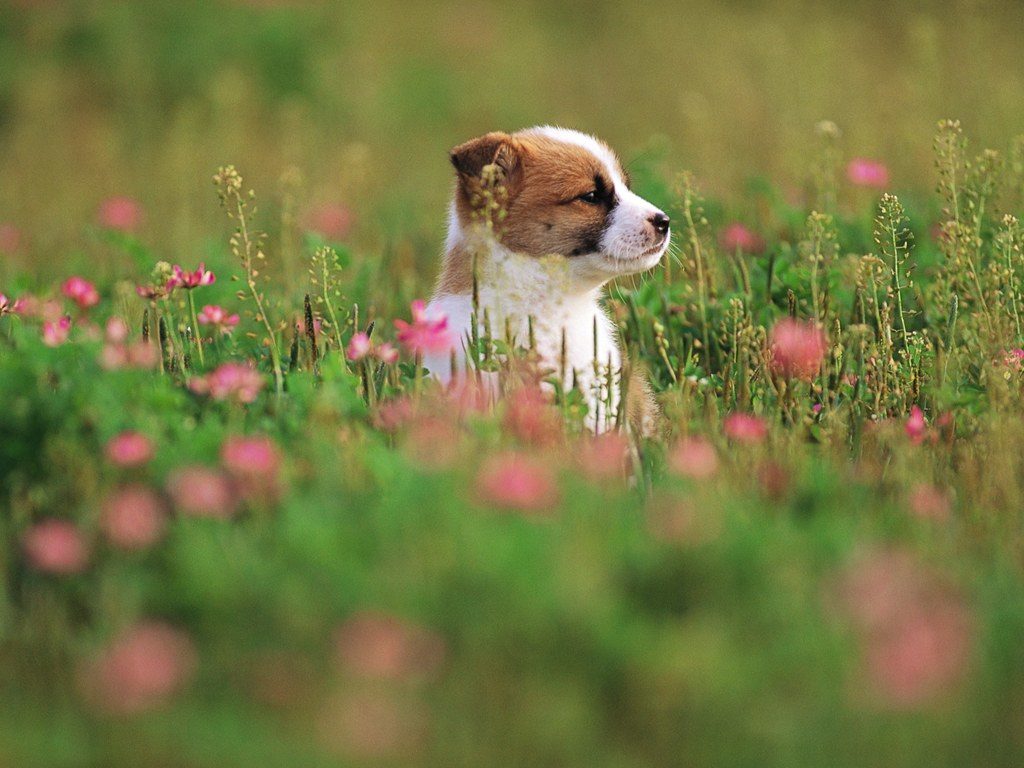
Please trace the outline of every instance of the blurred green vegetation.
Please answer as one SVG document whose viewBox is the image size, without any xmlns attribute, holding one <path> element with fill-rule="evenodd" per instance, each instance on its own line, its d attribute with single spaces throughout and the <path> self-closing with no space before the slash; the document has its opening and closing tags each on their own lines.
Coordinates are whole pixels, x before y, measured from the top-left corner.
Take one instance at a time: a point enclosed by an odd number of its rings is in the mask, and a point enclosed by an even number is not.
<svg viewBox="0 0 1024 768">
<path fill-rule="evenodd" d="M 790 197 L 804 189 L 816 122 L 830 118 L 842 128 L 844 153 L 878 157 L 890 165 L 896 190 L 930 191 L 935 181 L 929 137 L 938 118 L 957 117 L 980 145 L 1003 148 L 1024 123 L 1024 70 L 1019 66 L 1023 7 L 1017 2 L 654 2 L 631 6 L 615 2 L 342 2 L 22 2 L 0 4 L 0 216 L 30 233 L 29 265 L 44 271 L 79 246 L 82 229 L 103 197 L 123 193 L 141 199 L 148 213 L 145 235 L 165 259 L 198 251 L 216 221 L 207 179 L 218 165 L 235 162 L 267 202 L 282 195 L 281 175 L 295 167 L 290 186 L 300 205 L 341 200 L 358 214 L 354 240 L 369 248 L 412 246 L 412 279 L 429 284 L 442 235 L 450 183 L 446 149 L 482 131 L 556 122 L 605 137 L 632 165 L 653 165 L 664 176 L 689 167 L 707 192 L 741 202 L 745 180 L 768 176 Z"/>
</svg>

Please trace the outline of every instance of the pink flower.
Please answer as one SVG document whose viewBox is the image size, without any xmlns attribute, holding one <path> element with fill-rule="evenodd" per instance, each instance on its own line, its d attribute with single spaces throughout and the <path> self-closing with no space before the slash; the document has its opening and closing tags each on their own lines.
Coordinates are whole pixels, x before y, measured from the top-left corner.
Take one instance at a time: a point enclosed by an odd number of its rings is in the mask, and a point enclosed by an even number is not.
<svg viewBox="0 0 1024 768">
<path fill-rule="evenodd" d="M 134 626 L 122 633 L 95 659 L 80 669 L 79 680 L 85 694 L 103 709 L 114 714 L 130 715 L 154 709 L 183 688 L 192 676 L 196 665 L 197 655 L 190 637 L 180 630 L 159 622 L 145 622 Z"/>
<path fill-rule="evenodd" d="M 365 332 L 360 332 L 354 334 L 351 338 L 346 350 L 346 355 L 349 360 L 358 361 L 369 355 L 372 349 L 372 343 L 370 338 Z"/>
<path fill-rule="evenodd" d="M 908 499 L 910 509 L 913 515 L 919 518 L 940 521 L 948 520 L 951 513 L 951 500 L 949 494 L 941 489 L 929 483 L 918 483 L 911 489 Z"/>
<path fill-rule="evenodd" d="M 149 284 L 136 286 L 136 294 L 142 298 L 152 301 L 167 297 L 176 285 L 173 277 L 164 285 L 155 285 Z"/>
<path fill-rule="evenodd" d="M 79 276 L 72 276 L 65 281 L 62 285 L 62 291 L 63 295 L 72 300 L 79 306 L 79 308 L 84 310 L 96 305 L 99 301 L 100 297 L 94 285 L 90 282 Z"/>
<path fill-rule="evenodd" d="M 398 330 L 397 339 L 415 353 L 434 352 L 445 351 L 451 348 L 452 344 L 447 326 L 447 318 L 442 316 L 432 319 L 427 317 L 425 305 L 422 300 L 416 300 L 411 303 L 412 323 L 408 323 L 402 320 L 394 320 L 395 325 Z"/>
<path fill-rule="evenodd" d="M 189 290 L 202 286 L 207 286 L 213 284 L 216 280 L 214 273 L 205 268 L 205 263 L 201 262 L 197 268 L 191 272 L 185 271 L 178 265 L 174 265 L 172 275 L 168 281 L 166 286 L 168 290 L 179 287 Z"/>
<path fill-rule="evenodd" d="M 723 249 L 730 252 L 743 252 L 751 254 L 762 254 L 766 247 L 765 239 L 737 221 L 728 225 L 722 232 L 720 236 L 720 243 Z"/>
<path fill-rule="evenodd" d="M 13 312 L 13 307 L 7 296 L 1 293 L 0 294 L 0 317 Z"/>
<path fill-rule="evenodd" d="M 889 184 L 889 172 L 886 166 L 876 161 L 862 158 L 854 158 L 847 166 L 847 177 L 853 185 L 876 189 L 885 189 Z"/>
<path fill-rule="evenodd" d="M 238 506 L 238 499 L 234 485 L 223 473 L 201 466 L 188 466 L 173 472 L 167 480 L 166 488 L 177 509 L 184 514 L 193 516 L 226 519 L 231 517 L 236 513 Z"/>
<path fill-rule="evenodd" d="M 911 442 L 916 445 L 922 443 L 927 436 L 928 429 L 926 420 L 922 410 L 916 405 L 914 405 L 905 424 L 905 432 Z"/>
<path fill-rule="evenodd" d="M 702 480 L 710 478 L 717 472 L 719 463 L 715 448 L 705 439 L 697 437 L 683 439 L 669 455 L 669 467 L 676 474 L 696 480 Z"/>
<path fill-rule="evenodd" d="M 335 640 L 338 661 L 345 670 L 361 678 L 381 680 L 413 680 L 433 674 L 443 663 L 446 653 L 445 643 L 441 637 L 429 629 L 387 614 L 372 612 L 361 612 L 353 615 L 339 628 Z"/>
<path fill-rule="evenodd" d="M 166 527 L 166 514 L 164 505 L 156 494 L 147 487 L 140 485 L 128 485 L 114 492 L 104 500 L 100 522 L 100 527 L 109 541 L 115 546 L 124 550 L 139 550 L 147 548 L 157 542 L 163 534 Z"/>
<path fill-rule="evenodd" d="M 70 317 L 64 316 L 57 320 L 44 322 L 42 336 L 44 344 L 50 347 L 56 347 L 65 343 L 69 337 L 71 325 L 71 321 Z"/>
<path fill-rule="evenodd" d="M 618 431 L 612 431 L 583 439 L 576 450 L 577 463 L 582 471 L 590 478 L 596 481 L 621 479 L 626 477 L 629 459 L 629 440 Z"/>
<path fill-rule="evenodd" d="M 506 401 L 506 407 L 502 423 L 504 430 L 521 442 L 533 445 L 550 445 L 560 440 L 563 423 L 561 416 L 552 404 L 552 400 L 537 386 L 525 386 L 516 389 Z"/>
<path fill-rule="evenodd" d="M 777 322 L 770 333 L 771 358 L 772 367 L 787 378 L 796 378 L 810 381 L 815 377 L 820 369 L 826 353 L 826 342 L 824 334 L 815 322 L 803 322 L 790 318 L 786 318 Z"/>
<path fill-rule="evenodd" d="M 221 450 L 221 462 L 234 479 L 240 492 L 247 500 L 268 501 L 277 497 L 281 456 L 277 447 L 269 438 L 262 436 L 230 437 L 223 444 Z"/>
<path fill-rule="evenodd" d="M 253 403 L 264 385 L 263 377 L 250 365 L 235 363 L 224 363 L 205 377 L 194 378 L 189 381 L 189 389 L 198 394 L 207 394 L 215 400 L 232 400 L 242 403 Z"/>
<path fill-rule="evenodd" d="M 953 687 L 964 677 L 974 645 L 972 616 L 962 599 L 946 586 L 939 577 L 906 554 L 898 551 L 881 551 L 864 558 L 849 569 L 841 584 L 841 597 L 865 647 L 864 660 L 869 684 L 884 703 L 899 709 L 916 709 Z"/>
<path fill-rule="evenodd" d="M 504 509 L 523 512 L 539 512 L 548 510 L 557 504 L 560 495 L 550 466 L 537 459 L 509 453 L 492 457 L 485 462 L 477 477 L 476 487 L 479 496 L 485 503 Z"/>
<path fill-rule="evenodd" d="M 1024 370 L 1024 349 L 1017 348 L 1009 350 L 1005 353 L 1003 361 L 1005 366 L 1016 371 Z"/>
<path fill-rule="evenodd" d="M 374 354 L 380 361 L 386 364 L 393 364 L 398 360 L 399 352 L 388 342 L 383 342 L 375 347 Z"/>
<path fill-rule="evenodd" d="M 321 205 L 310 212 L 306 219 L 306 229 L 319 234 L 328 240 L 339 241 L 344 239 L 350 231 L 353 220 L 352 212 L 348 207 L 335 203 Z"/>
<path fill-rule="evenodd" d="M 142 225 L 143 213 L 140 203 L 134 199 L 122 196 L 109 198 L 101 204 L 97 217 L 101 226 L 126 233 L 133 233 Z"/>
<path fill-rule="evenodd" d="M 238 314 L 229 314 L 227 310 L 217 305 L 205 305 L 197 316 L 197 320 L 202 325 L 211 325 L 223 334 L 230 333 L 233 328 L 238 325 L 240 319 Z"/>
<path fill-rule="evenodd" d="M 159 353 L 155 344 L 140 341 L 131 344 L 115 343 L 108 342 L 104 346 L 100 356 L 100 363 L 105 370 L 115 370 L 129 368 L 146 370 L 155 368 L 159 361 Z"/>
<path fill-rule="evenodd" d="M 0 253 L 9 255 L 17 252 L 20 248 L 22 241 L 22 235 L 20 230 L 12 224 L 6 223 L 0 223 Z"/>
<path fill-rule="evenodd" d="M 154 448 L 151 440 L 146 436 L 138 432 L 130 431 L 125 431 L 113 437 L 106 445 L 106 455 L 108 460 L 116 466 L 124 468 L 138 467 L 147 463 L 151 460 L 154 454 Z"/>
<path fill-rule="evenodd" d="M 738 442 L 750 444 L 762 443 L 767 437 L 767 425 L 763 419 L 753 414 L 739 413 L 732 413 L 725 418 L 723 425 L 724 431 L 727 437 Z"/>
<path fill-rule="evenodd" d="M 22 544 L 29 563 L 35 570 L 56 575 L 69 575 L 78 573 L 84 570 L 89 558 L 88 548 L 80 531 L 74 524 L 66 521 L 51 519 L 34 525 L 25 533 Z"/>
<path fill-rule="evenodd" d="M 122 343 L 127 340 L 129 333 L 129 329 L 127 324 L 122 318 L 116 317 L 111 317 L 107 322 L 105 328 L 105 338 L 108 343 Z"/>
</svg>

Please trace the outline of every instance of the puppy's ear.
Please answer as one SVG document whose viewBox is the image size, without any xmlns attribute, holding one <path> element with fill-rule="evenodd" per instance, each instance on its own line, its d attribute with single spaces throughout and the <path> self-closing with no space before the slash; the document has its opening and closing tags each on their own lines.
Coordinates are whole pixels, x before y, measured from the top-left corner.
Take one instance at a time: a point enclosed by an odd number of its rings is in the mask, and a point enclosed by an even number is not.
<svg viewBox="0 0 1024 768">
<path fill-rule="evenodd" d="M 461 180 L 469 180 L 479 178 L 484 167 L 491 164 L 497 165 L 507 178 L 513 176 L 518 164 L 518 151 L 512 136 L 502 132 L 492 132 L 461 144 L 450 151 L 450 159 Z"/>
</svg>

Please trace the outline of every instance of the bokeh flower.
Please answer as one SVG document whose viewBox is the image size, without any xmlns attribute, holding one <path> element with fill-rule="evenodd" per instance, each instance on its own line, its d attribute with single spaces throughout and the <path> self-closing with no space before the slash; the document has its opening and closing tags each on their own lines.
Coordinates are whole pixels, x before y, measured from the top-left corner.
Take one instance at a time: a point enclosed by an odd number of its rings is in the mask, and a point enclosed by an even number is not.
<svg viewBox="0 0 1024 768">
<path fill-rule="evenodd" d="M 357 677 L 381 680 L 416 680 L 432 676 L 445 661 L 446 646 L 440 635 L 425 627 L 385 613 L 365 611 L 352 615 L 339 628 L 335 637 L 335 646 L 339 663 L 345 671 Z"/>
<path fill-rule="evenodd" d="M 741 252 L 756 255 L 763 253 L 766 248 L 766 242 L 761 236 L 739 222 L 733 222 L 723 229 L 719 239 L 722 249 L 729 252 Z"/>
<path fill-rule="evenodd" d="M 42 335 L 43 343 L 50 347 L 56 347 L 65 343 L 69 338 L 71 326 L 71 319 L 67 315 L 56 320 L 44 321 L 42 329 Z"/>
<path fill-rule="evenodd" d="M 79 573 L 85 569 L 89 558 L 89 549 L 80 530 L 71 522 L 55 519 L 51 519 L 33 525 L 25 533 L 22 542 L 23 549 L 30 566 L 36 570 L 56 575 L 69 575 Z"/>
<path fill-rule="evenodd" d="M 309 212 L 305 220 L 305 228 L 322 236 L 327 240 L 336 241 L 343 241 L 349 233 L 354 219 L 351 209 L 344 205 L 337 203 L 328 203 L 316 207 Z"/>
<path fill-rule="evenodd" d="M 924 441 L 928 434 L 927 422 L 922 409 L 918 406 L 914 404 L 904 426 L 905 432 L 912 444 L 919 444 Z"/>
<path fill-rule="evenodd" d="M 533 513 L 547 511 L 557 504 L 559 497 L 558 487 L 551 467 L 539 459 L 513 453 L 504 453 L 492 457 L 485 461 L 478 474 L 476 484 L 478 496 L 486 504 L 506 510 Z"/>
<path fill-rule="evenodd" d="M 563 419 L 553 404 L 552 398 L 536 386 L 524 386 L 516 389 L 505 401 L 505 410 L 502 422 L 504 430 L 522 443 L 538 446 L 553 444 L 561 438 Z"/>
<path fill-rule="evenodd" d="M 952 502 L 949 493 L 930 483 L 917 483 L 912 487 L 908 496 L 908 505 L 911 512 L 916 518 L 933 520 L 942 522 L 949 519 L 952 507 Z"/>
<path fill-rule="evenodd" d="M 239 497 L 232 480 L 222 472 L 194 464 L 176 470 L 167 478 L 166 489 L 177 509 L 184 514 L 192 516 L 226 519 L 231 517 L 238 511 Z"/>
<path fill-rule="evenodd" d="M 238 363 L 224 363 L 204 377 L 196 377 L 190 380 L 188 386 L 194 393 L 208 395 L 216 400 L 232 400 L 244 404 L 254 402 L 265 384 L 263 376 L 250 365 Z"/>
<path fill-rule="evenodd" d="M 451 348 L 451 340 L 446 317 L 427 317 L 425 303 L 418 299 L 411 303 L 412 324 L 396 318 L 394 323 L 398 331 L 397 336 L 399 341 L 414 353 L 420 353 L 445 351 Z"/>
<path fill-rule="evenodd" d="M 726 417 L 723 423 L 724 434 L 731 439 L 737 442 L 749 444 L 755 444 L 763 442 L 767 436 L 767 425 L 764 419 L 755 415 L 746 413 L 732 413 Z"/>
<path fill-rule="evenodd" d="M 776 323 L 770 332 L 771 366 L 787 378 L 810 380 L 818 373 L 824 360 L 827 346 L 824 333 L 815 322 L 804 322 L 791 318 L 784 318 Z"/>
<path fill-rule="evenodd" d="M 193 674 L 197 663 L 197 653 L 189 636 L 184 632 L 161 622 L 147 621 L 128 628 L 117 637 L 95 658 L 83 665 L 79 672 L 79 682 L 87 698 L 100 708 L 112 714 L 131 715 L 155 709 L 184 688 Z"/>
<path fill-rule="evenodd" d="M 617 431 L 610 431 L 599 435 L 583 437 L 575 448 L 576 462 L 582 472 L 593 481 L 616 480 L 625 478 L 629 464 L 629 441 L 625 435 Z"/>
<path fill-rule="evenodd" d="M 19 251 L 23 240 L 21 231 L 15 225 L 8 223 L 0 223 L 0 254 L 11 255 Z"/>
<path fill-rule="evenodd" d="M 718 470 L 719 462 L 716 450 L 707 439 L 699 437 L 691 437 L 681 440 L 670 453 L 668 459 L 668 466 L 675 474 L 697 480 L 703 480 L 712 477 Z"/>
<path fill-rule="evenodd" d="M 116 466 L 124 468 L 137 467 L 148 463 L 154 455 L 154 447 L 152 441 L 144 434 L 134 431 L 124 431 L 115 436 L 108 441 L 105 451 L 108 461 Z"/>
<path fill-rule="evenodd" d="M 873 160 L 862 158 L 855 158 L 847 164 L 847 177 L 853 185 L 880 190 L 888 187 L 890 179 L 888 168 L 883 164 Z"/>
<path fill-rule="evenodd" d="M 97 220 L 102 227 L 126 233 L 135 233 L 140 227 L 143 220 L 143 210 L 141 205 L 137 200 L 122 196 L 107 198 L 100 206 L 97 216 Z"/>
<path fill-rule="evenodd" d="M 84 310 L 96 305 L 100 301 L 100 296 L 93 283 L 79 276 L 72 276 L 63 283 L 61 289 L 63 295 L 75 302 L 80 308 Z"/>
<path fill-rule="evenodd" d="M 0 317 L 13 313 L 13 304 L 4 293 L 0 293 Z"/>
<path fill-rule="evenodd" d="M 899 709 L 919 708 L 955 686 L 965 674 L 974 646 L 973 618 L 962 598 L 943 581 L 938 574 L 918 562 L 908 553 L 895 550 L 882 550 L 862 557 L 847 569 L 840 582 L 840 600 L 863 643 L 863 662 L 871 692 L 885 705 Z"/>
<path fill-rule="evenodd" d="M 113 492 L 103 501 L 100 527 L 107 539 L 116 547 L 126 550 L 141 550 L 153 545 L 162 537 L 166 527 L 166 511 L 160 497 L 145 485 L 128 485 Z"/>
<path fill-rule="evenodd" d="M 237 488 L 246 499 L 267 501 L 276 497 L 279 490 L 279 478 L 281 463 L 281 454 L 274 442 L 266 436 L 234 436 L 228 438 L 223 444 L 220 452 L 222 464 L 235 481 Z"/>
<path fill-rule="evenodd" d="M 212 326 L 214 330 L 218 331 L 223 334 L 228 334 L 238 325 L 240 318 L 237 313 L 230 313 L 222 307 L 217 305 L 205 305 L 198 314 L 197 317 L 199 324 Z"/>
</svg>

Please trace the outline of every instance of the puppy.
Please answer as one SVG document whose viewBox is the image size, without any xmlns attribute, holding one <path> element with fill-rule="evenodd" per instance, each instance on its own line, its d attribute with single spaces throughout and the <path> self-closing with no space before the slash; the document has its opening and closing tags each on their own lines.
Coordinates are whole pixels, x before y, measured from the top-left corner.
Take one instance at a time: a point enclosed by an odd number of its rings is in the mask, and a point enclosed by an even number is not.
<svg viewBox="0 0 1024 768">
<path fill-rule="evenodd" d="M 474 274 L 477 288 L 477 332 L 482 334 L 485 314 L 493 337 L 502 340 L 510 330 L 518 346 L 533 344 L 545 374 L 561 378 L 563 388 L 578 387 L 588 402 L 587 426 L 597 433 L 614 427 L 621 393 L 622 355 L 615 327 L 600 304 L 603 286 L 615 277 L 643 272 L 657 265 L 670 245 L 670 216 L 631 191 L 628 177 L 614 152 L 605 143 L 578 131 L 546 126 L 510 133 L 492 132 L 453 148 L 450 156 L 456 175 L 444 261 L 427 316 L 447 316 L 453 347 L 426 355 L 423 365 L 445 384 L 465 371 L 467 340 L 473 336 Z M 630 380 L 627 404 L 631 421 L 649 431 L 656 415 L 646 382 L 637 376 Z"/>
</svg>

